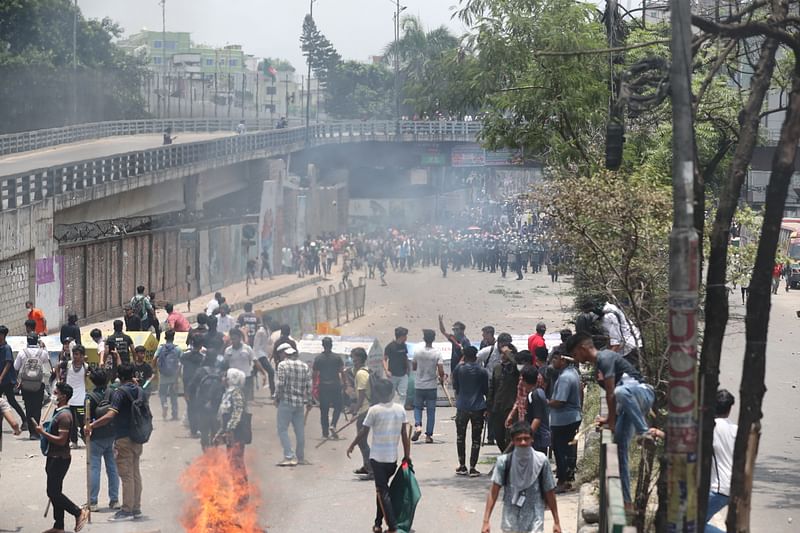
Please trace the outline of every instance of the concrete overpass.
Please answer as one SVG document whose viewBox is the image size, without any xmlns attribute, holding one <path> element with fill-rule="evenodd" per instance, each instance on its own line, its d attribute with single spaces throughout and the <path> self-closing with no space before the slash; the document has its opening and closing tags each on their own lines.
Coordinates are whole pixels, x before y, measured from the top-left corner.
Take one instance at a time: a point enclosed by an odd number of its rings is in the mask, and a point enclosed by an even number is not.
<svg viewBox="0 0 800 533">
<path fill-rule="evenodd" d="M 3 136 L 0 143 L 0 193 L 0 271 L 8 290 L 0 296 L 0 322 L 12 327 L 20 325 L 25 300 L 33 299 L 56 322 L 70 309 L 85 317 L 98 317 L 119 306 L 136 283 L 146 284 L 169 299 L 180 299 L 197 290 L 208 290 L 234 280 L 243 272 L 241 244 L 242 222 L 221 228 L 206 227 L 195 242 L 179 230 L 131 238 L 109 237 L 101 242 L 66 246 L 54 239 L 54 227 L 92 221 L 201 210 L 207 203 L 235 192 L 259 196 L 263 180 L 285 180 L 292 154 L 322 146 L 357 143 L 475 142 L 481 124 L 465 122 L 344 122 L 231 135 L 234 122 L 177 120 L 109 123 Z M 178 136 L 176 144 L 161 147 L 159 133 L 169 124 Z M 231 247 L 215 255 L 215 241 Z"/>
</svg>

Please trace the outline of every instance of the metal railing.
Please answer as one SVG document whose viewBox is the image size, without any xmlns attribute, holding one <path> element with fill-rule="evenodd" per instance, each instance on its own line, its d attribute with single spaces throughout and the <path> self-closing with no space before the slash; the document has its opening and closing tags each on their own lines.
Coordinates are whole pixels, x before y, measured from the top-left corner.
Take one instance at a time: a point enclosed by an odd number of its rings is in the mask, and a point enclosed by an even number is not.
<svg viewBox="0 0 800 533">
<path fill-rule="evenodd" d="M 173 132 L 184 132 L 207 133 L 225 131 L 234 132 L 240 119 L 230 118 L 199 118 L 191 119 L 127 120 L 102 122 L 0 135 L 0 155 L 23 152 L 65 144 L 116 136 L 151 134 L 161 134 L 170 126 Z M 247 130 L 254 131 L 272 129 L 274 121 L 267 119 L 253 120 L 246 120 Z"/>
<path fill-rule="evenodd" d="M 346 139 L 411 141 L 418 140 L 456 140 L 475 141 L 480 129 L 480 123 L 474 122 L 345 122 L 313 125 L 308 128 L 291 128 L 252 133 L 211 140 L 157 147 L 152 149 L 108 156 L 22 172 L 14 175 L 0 176 L 0 210 L 15 209 L 35 202 L 65 194 L 75 194 L 95 186 L 191 165 L 204 164 L 230 157 L 257 153 L 269 150 L 295 150 L 299 147 L 319 145 Z M 151 124 L 142 128 L 155 127 Z"/>
<path fill-rule="evenodd" d="M 163 133 L 169 127 L 174 133 L 187 132 L 201 133 L 224 132 L 235 132 L 240 120 L 236 118 L 197 118 L 195 119 L 167 119 L 110 121 L 0 135 L 0 156 L 100 138 L 119 136 Z M 399 132 L 403 135 L 476 135 L 480 130 L 480 122 L 420 121 L 337 122 L 335 121 L 311 126 L 315 128 L 331 128 L 335 131 L 356 131 L 373 130 L 375 134 L 382 133 L 387 134 Z M 249 132 L 274 129 L 275 121 L 270 119 L 247 119 L 245 123 Z"/>
</svg>

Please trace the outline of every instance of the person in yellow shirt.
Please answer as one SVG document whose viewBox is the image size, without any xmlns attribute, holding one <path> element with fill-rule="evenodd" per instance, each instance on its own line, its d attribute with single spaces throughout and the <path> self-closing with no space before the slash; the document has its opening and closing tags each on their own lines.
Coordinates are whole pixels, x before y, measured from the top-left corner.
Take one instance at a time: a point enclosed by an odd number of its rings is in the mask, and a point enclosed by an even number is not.
<svg viewBox="0 0 800 533">
<path fill-rule="evenodd" d="M 367 413 L 372 402 L 370 386 L 370 372 L 366 366 L 367 354 L 363 348 L 354 348 L 351 352 L 351 358 L 353 362 L 356 393 L 356 401 L 353 410 L 356 414 L 357 418 L 356 424 L 357 432 L 361 433 Z M 367 439 L 361 439 L 358 444 L 362 457 L 362 466 L 354 471 L 354 474 L 361 476 L 364 479 L 374 479 L 369 460 L 370 454 L 370 449 Z"/>
</svg>

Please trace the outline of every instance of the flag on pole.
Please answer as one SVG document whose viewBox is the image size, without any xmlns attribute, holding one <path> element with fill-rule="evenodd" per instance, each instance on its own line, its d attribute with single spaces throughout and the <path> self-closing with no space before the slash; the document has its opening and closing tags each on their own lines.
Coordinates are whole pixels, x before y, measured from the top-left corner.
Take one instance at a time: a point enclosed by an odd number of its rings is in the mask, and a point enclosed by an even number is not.
<svg viewBox="0 0 800 533">
<path fill-rule="evenodd" d="M 277 71 L 273 66 L 269 66 L 267 70 L 268 70 L 268 72 L 273 78 L 277 77 L 278 72 Z"/>
</svg>

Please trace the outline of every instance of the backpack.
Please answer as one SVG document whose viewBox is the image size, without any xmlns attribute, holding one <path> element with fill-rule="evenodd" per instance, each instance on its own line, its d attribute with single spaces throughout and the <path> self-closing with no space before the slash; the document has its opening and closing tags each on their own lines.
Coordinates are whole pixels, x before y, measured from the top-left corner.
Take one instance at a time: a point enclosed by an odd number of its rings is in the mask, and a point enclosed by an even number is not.
<svg viewBox="0 0 800 533">
<path fill-rule="evenodd" d="M 112 389 L 108 386 L 102 396 L 95 391 L 88 393 L 97 406 L 94 408 L 94 419 L 102 418 L 111 408 L 111 395 Z"/>
<path fill-rule="evenodd" d="M 139 297 L 139 295 L 133 297 L 131 304 L 132 309 L 136 315 L 143 319 L 147 317 L 145 302 L 144 303 L 145 297 L 143 296 Z"/>
<path fill-rule="evenodd" d="M 365 366 L 359 369 L 359 371 L 363 369 L 369 374 L 367 389 L 368 393 L 368 401 L 370 406 L 376 405 L 378 403 L 375 388 L 378 378 L 375 372 Z M 357 402 L 357 396 L 356 399 Z"/>
<path fill-rule="evenodd" d="M 196 396 L 191 402 L 207 413 L 216 413 L 219 407 L 225 389 L 219 374 L 215 372 L 209 372 L 200 379 L 196 386 Z"/>
<path fill-rule="evenodd" d="M 64 406 L 56 409 L 55 410 L 47 421 L 43 422 L 42 426 L 45 433 L 50 433 L 54 422 L 57 416 L 66 409 L 66 410 L 70 410 L 68 406 Z M 40 449 L 43 455 L 46 457 L 49 451 L 50 441 L 42 434 L 40 437 Z M 75 422 L 73 419 L 73 425 Z"/>
<path fill-rule="evenodd" d="M 25 347 L 25 352 L 27 356 L 24 366 L 21 368 L 19 377 L 21 389 L 27 392 L 39 392 L 42 386 L 44 374 L 43 365 L 39 357 L 38 350 L 33 356 Z"/>
<path fill-rule="evenodd" d="M 128 389 L 122 386 L 119 390 L 126 395 L 131 404 L 130 413 L 131 418 L 130 423 L 129 437 L 133 443 L 143 444 L 148 442 L 153 429 L 152 419 L 153 419 L 146 396 L 141 388 L 137 387 L 135 399 Z"/>
<path fill-rule="evenodd" d="M 179 364 L 179 359 L 178 352 L 175 346 L 170 344 L 165 344 L 163 349 L 158 358 L 158 365 L 160 373 L 167 377 L 173 377 L 177 375 Z"/>
</svg>

